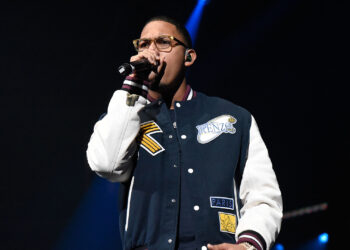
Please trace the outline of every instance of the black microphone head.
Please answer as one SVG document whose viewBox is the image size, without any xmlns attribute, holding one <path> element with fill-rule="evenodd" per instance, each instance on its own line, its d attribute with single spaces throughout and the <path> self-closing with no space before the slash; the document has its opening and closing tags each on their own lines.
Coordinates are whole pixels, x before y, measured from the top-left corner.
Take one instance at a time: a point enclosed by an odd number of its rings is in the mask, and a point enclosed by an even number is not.
<svg viewBox="0 0 350 250">
<path fill-rule="evenodd" d="M 118 71 L 121 75 L 126 76 L 132 73 L 133 69 L 131 65 L 129 63 L 126 63 L 122 64 L 122 65 L 118 67 Z"/>
<path fill-rule="evenodd" d="M 141 73 L 146 74 L 152 71 L 157 69 L 157 66 L 153 66 L 146 58 L 144 58 L 142 59 L 128 63 L 125 63 L 121 65 L 118 69 L 118 71 L 121 75 L 126 76 L 134 72 L 134 71 L 139 72 L 143 72 Z"/>
</svg>

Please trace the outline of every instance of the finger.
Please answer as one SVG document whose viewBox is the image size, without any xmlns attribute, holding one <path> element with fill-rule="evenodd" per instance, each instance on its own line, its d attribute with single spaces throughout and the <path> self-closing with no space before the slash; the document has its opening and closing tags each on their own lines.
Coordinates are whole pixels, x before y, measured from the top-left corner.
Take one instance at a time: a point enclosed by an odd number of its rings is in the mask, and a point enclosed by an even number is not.
<svg viewBox="0 0 350 250">
<path fill-rule="evenodd" d="M 207 248 L 210 250 L 214 250 L 215 249 L 213 245 L 209 244 L 207 244 Z"/>
<path fill-rule="evenodd" d="M 159 53 L 158 55 L 155 51 L 151 50 L 149 50 L 145 51 L 145 52 L 148 57 L 147 59 L 155 66 L 158 66 L 159 63 L 157 63 L 161 60 L 160 59 Z"/>
<path fill-rule="evenodd" d="M 153 60 L 151 55 L 146 51 L 141 51 L 143 52 L 140 52 L 136 55 L 135 55 L 130 58 L 130 62 L 132 62 L 142 59 L 147 59 L 151 64 Z"/>
<path fill-rule="evenodd" d="M 220 243 L 222 244 L 213 245 L 209 244 L 207 245 L 208 249 L 217 250 L 227 250 L 228 248 L 228 247 L 227 243 Z"/>
<path fill-rule="evenodd" d="M 143 50 L 144 56 L 151 64 L 155 65 L 156 63 L 155 56 L 150 52 L 146 50 L 144 52 Z"/>
<path fill-rule="evenodd" d="M 143 51 L 148 60 L 153 64 L 154 64 L 158 63 L 156 62 L 160 60 L 159 56 L 159 52 L 157 53 L 156 51 L 152 50 L 146 50 L 144 51 Z"/>
<path fill-rule="evenodd" d="M 207 244 L 208 249 L 211 250 L 219 250 L 222 249 L 218 246 L 220 245 L 215 245 Z"/>
<path fill-rule="evenodd" d="M 144 50 L 150 53 L 152 55 L 158 60 L 160 60 L 160 54 L 158 50 L 154 50 L 148 49 L 146 50 Z"/>
<path fill-rule="evenodd" d="M 157 70 L 159 73 L 164 71 L 166 64 L 165 60 L 166 58 L 167 57 L 162 57 L 161 59 L 160 57 L 159 64 Z"/>
<path fill-rule="evenodd" d="M 140 59 L 139 56 L 140 55 L 134 55 L 136 56 L 131 56 L 130 58 L 130 62 L 132 62 L 136 61 Z"/>
</svg>

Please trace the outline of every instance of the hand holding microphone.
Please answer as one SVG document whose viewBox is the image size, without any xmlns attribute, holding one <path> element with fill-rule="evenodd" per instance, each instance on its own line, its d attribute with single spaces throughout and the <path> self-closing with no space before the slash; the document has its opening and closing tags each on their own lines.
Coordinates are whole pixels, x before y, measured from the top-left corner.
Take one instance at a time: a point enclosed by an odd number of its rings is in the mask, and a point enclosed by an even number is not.
<svg viewBox="0 0 350 250">
<path fill-rule="evenodd" d="M 160 72 L 162 72 L 165 65 L 164 62 L 164 57 L 160 58 L 159 52 L 157 51 L 147 49 L 130 58 L 130 63 L 125 63 L 121 65 L 118 69 L 119 73 L 125 76 L 129 75 L 146 80 L 153 81 L 157 77 Z"/>
<path fill-rule="evenodd" d="M 142 72 L 146 73 L 150 73 L 150 71 L 155 70 L 156 70 L 156 66 L 152 65 L 147 59 L 141 59 L 129 63 L 125 63 L 120 66 L 119 66 L 118 70 L 121 75 L 126 76 L 131 74 L 132 73 Z"/>
</svg>

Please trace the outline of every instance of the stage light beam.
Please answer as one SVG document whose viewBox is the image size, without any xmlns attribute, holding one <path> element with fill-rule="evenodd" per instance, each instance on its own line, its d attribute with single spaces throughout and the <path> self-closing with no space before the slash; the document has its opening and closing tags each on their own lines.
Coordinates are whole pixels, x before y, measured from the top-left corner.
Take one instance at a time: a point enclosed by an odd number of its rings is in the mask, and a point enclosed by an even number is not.
<svg viewBox="0 0 350 250">
<path fill-rule="evenodd" d="M 188 20 L 186 24 L 186 27 L 190 34 L 192 41 L 193 45 L 194 45 L 197 35 L 200 21 L 201 19 L 204 7 L 206 5 L 211 1 L 207 0 L 198 0 L 197 4 Z"/>
</svg>

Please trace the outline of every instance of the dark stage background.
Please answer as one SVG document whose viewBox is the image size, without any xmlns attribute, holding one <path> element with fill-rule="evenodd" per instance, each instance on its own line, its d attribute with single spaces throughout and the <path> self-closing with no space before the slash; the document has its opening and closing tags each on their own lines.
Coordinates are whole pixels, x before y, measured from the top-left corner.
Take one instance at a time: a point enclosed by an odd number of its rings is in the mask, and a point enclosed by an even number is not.
<svg viewBox="0 0 350 250">
<path fill-rule="evenodd" d="M 120 87 L 123 79 L 116 73 L 116 67 L 130 58 L 134 53 L 131 40 L 137 38 L 145 20 L 154 15 L 165 14 L 186 22 L 196 4 L 195 1 L 115 1 L 81 2 L 74 1 L 16 2 L 1 2 L 0 80 L 1 144 L 1 234 L 0 249 L 56 249 L 67 235 L 67 230 L 81 211 L 82 202 L 97 176 L 88 168 L 85 152 L 95 122 L 106 109 L 113 92 Z M 283 195 L 284 210 L 288 211 L 325 202 L 329 204 L 329 210 L 284 221 L 278 241 L 288 249 L 293 249 L 327 231 L 330 236 L 329 246 L 335 245 L 336 234 L 330 222 L 332 207 L 330 187 L 337 183 L 331 175 L 335 172 L 341 173 L 347 166 L 346 147 L 349 143 L 342 139 L 345 134 L 345 113 L 346 93 L 340 88 L 347 82 L 339 75 L 348 69 L 348 62 L 343 61 L 345 51 L 346 15 L 343 3 L 335 1 L 272 0 L 260 1 L 234 1 L 212 0 L 204 9 L 195 47 L 199 57 L 188 76 L 189 82 L 194 89 L 210 95 L 220 96 L 248 109 L 255 116 L 273 162 Z M 88 228 L 77 226 L 74 230 L 100 231 L 99 227 L 115 227 L 114 244 L 118 244 L 117 209 L 104 211 L 95 203 L 96 221 L 103 215 L 112 219 L 109 225 L 90 223 Z M 64 247 L 60 249 L 102 249 L 91 243 L 90 248 Z M 94 241 L 93 236 L 80 241 Z"/>
</svg>

